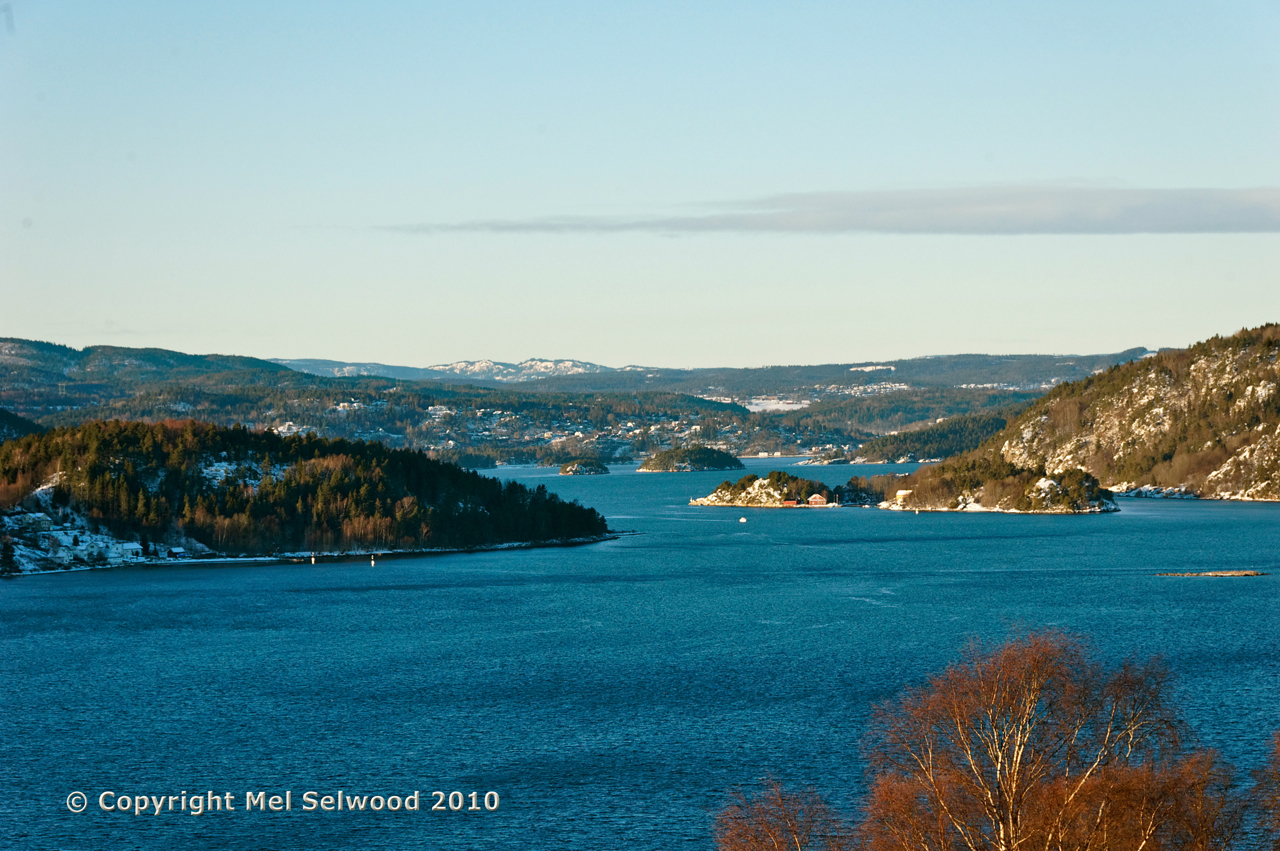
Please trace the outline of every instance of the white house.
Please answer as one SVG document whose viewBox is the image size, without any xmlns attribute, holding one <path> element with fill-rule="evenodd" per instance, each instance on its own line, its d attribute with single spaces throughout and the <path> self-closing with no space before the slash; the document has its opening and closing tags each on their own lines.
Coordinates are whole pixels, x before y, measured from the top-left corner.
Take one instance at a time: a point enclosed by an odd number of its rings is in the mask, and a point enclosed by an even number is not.
<svg viewBox="0 0 1280 851">
<path fill-rule="evenodd" d="M 19 523 L 21 527 L 29 531 L 36 532 L 49 532 L 52 528 L 53 524 L 50 518 L 44 512 L 35 512 L 23 515 L 19 519 Z"/>
</svg>

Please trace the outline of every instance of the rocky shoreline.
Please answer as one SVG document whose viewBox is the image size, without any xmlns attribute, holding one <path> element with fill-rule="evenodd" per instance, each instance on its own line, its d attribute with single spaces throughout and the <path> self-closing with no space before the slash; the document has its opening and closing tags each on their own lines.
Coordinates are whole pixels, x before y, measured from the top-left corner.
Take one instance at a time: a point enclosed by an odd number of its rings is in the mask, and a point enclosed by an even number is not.
<svg viewBox="0 0 1280 851">
<path fill-rule="evenodd" d="M 396 559 L 426 556 L 500 551 L 583 546 L 617 539 L 630 533 L 612 531 L 602 535 L 542 541 L 515 542 L 460 548 L 378 549 L 337 552 L 296 552 L 259 556 L 230 556 L 215 554 L 204 554 L 182 558 L 147 558 L 98 564 L 76 563 L 61 565 L 49 560 L 21 559 L 18 564 L 19 570 L 2 578 L 56 574 L 89 570 L 104 570 L 137 567 L 228 565 L 312 564 L 335 563 L 368 560 L 373 563 L 380 559 Z"/>
</svg>

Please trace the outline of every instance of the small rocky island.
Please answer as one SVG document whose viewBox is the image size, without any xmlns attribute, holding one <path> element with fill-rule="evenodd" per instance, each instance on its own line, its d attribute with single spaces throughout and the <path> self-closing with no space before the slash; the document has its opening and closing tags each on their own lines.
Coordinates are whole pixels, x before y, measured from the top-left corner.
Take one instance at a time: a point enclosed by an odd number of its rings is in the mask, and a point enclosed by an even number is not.
<svg viewBox="0 0 1280 851">
<path fill-rule="evenodd" d="M 895 496 L 880 507 L 902 510 L 929 511 L 991 511 L 1048 514 L 1089 514 L 1114 512 L 1118 510 L 1111 492 L 1101 487 L 1095 477 L 1081 469 L 1064 470 L 1049 474 L 1044 469 L 1030 470 L 1018 467 L 994 455 L 985 455 L 980 450 L 927 467 L 897 481 Z"/>
<path fill-rule="evenodd" d="M 854 477 L 846 485 L 830 488 L 823 483 L 794 476 L 783 471 L 773 471 L 763 478 L 750 473 L 735 482 L 725 481 L 708 496 L 691 500 L 689 505 L 710 506 L 771 508 L 808 507 L 838 507 L 844 505 L 875 505 L 881 502 L 883 495 L 872 488 L 865 479 Z"/>
<path fill-rule="evenodd" d="M 597 459 L 577 459 L 560 466 L 559 475 L 597 475 L 610 473 L 607 466 Z"/>
<path fill-rule="evenodd" d="M 741 461 L 729 453 L 699 445 L 690 447 L 675 448 L 659 452 L 648 459 L 639 466 L 638 472 L 689 472 L 744 469 Z"/>
<path fill-rule="evenodd" d="M 1217 570 L 1215 571 L 1170 573 L 1157 573 L 1156 576 L 1189 577 L 1246 577 L 1265 576 L 1269 574 L 1255 570 Z"/>
</svg>

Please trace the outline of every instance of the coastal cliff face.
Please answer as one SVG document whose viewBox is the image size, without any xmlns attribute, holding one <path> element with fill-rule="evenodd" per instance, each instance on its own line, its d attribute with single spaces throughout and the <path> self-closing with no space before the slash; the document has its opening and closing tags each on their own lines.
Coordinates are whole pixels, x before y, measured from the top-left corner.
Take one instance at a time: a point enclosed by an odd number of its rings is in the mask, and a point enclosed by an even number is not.
<svg viewBox="0 0 1280 851">
<path fill-rule="evenodd" d="M 1087 470 L 1115 491 L 1158 492 L 1162 489 L 1220 499 L 1280 499 L 1280 363 L 1280 325 L 1268 325 L 1180 350 L 1167 351 L 1058 388 L 1028 410 L 992 441 L 1004 460 L 1022 469 L 1042 468 L 1050 475 L 1073 469 Z"/>
</svg>

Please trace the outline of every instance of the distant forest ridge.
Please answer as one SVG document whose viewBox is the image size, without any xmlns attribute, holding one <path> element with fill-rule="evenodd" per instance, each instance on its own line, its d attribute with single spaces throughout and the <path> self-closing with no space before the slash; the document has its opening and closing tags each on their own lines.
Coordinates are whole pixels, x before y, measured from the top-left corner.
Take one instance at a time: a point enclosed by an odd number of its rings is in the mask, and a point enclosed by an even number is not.
<svg viewBox="0 0 1280 851">
<path fill-rule="evenodd" d="M 774 366 L 755 368 L 710 368 L 682 369 L 635 367 L 614 368 L 577 360 L 530 359 L 518 364 L 489 361 L 465 361 L 423 368 L 314 359 L 265 359 L 226 355 L 195 355 L 161 349 L 95 346 L 78 349 L 58 344 L 14 338 L 0 338 L 0 373 L 21 384 L 135 384 L 225 373 L 267 373 L 279 380 L 285 370 L 330 378 L 382 377 L 402 381 L 425 381 L 493 387 L 521 384 L 521 390 L 544 392 L 629 392 L 644 390 L 704 395 L 713 390 L 733 395 L 780 392 L 824 384 L 855 386 L 897 383 L 913 386 L 972 386 L 1005 389 L 1039 389 L 1083 377 L 1151 353 L 1141 347 L 1110 354 L 1076 355 L 1001 355 L 963 354 L 843 364 Z"/>
<path fill-rule="evenodd" d="M 1076 379 L 1150 353 L 1139 346 L 1122 352 L 1090 355 L 1000 355 L 966 354 L 840 364 L 772 366 L 755 368 L 702 368 L 684 369 L 632 366 L 614 368 L 577 360 L 530 359 L 517 364 L 491 361 L 466 361 L 423 368 L 314 359 L 276 359 L 272 362 L 309 374 L 331 377 L 376 376 L 406 380 L 468 381 L 483 385 L 521 383 L 532 389 L 574 392 L 616 392 L 634 390 L 661 390 L 699 394 L 713 389 L 732 394 L 774 393 L 816 384 L 871 384 L 889 381 L 924 386 L 996 385 L 1009 388 L 1028 389 Z"/>
<path fill-rule="evenodd" d="M 518 364 L 485 360 L 477 361 L 463 361 L 423 368 L 372 363 L 354 363 L 321 359 L 273 359 L 273 362 L 301 372 L 329 377 L 375 376 L 406 380 L 426 380 L 455 382 L 459 380 L 474 380 L 489 383 L 523 382 L 547 377 L 617 371 L 612 368 L 577 360 L 528 359 Z"/>
<path fill-rule="evenodd" d="M 317 375 L 261 359 L 106 346 L 81 349 L 9 338 L 0 341 L 0 407 L 47 427 L 70 426 L 94 420 L 116 419 L 154 422 L 190 417 L 225 426 L 381 442 L 393 447 L 418 449 L 474 468 L 506 463 L 562 464 L 581 458 L 617 464 L 696 444 L 736 455 L 816 453 L 847 456 L 866 440 L 893 432 L 913 432 L 954 416 L 988 414 L 1033 401 L 1057 383 L 1145 354 L 1145 349 L 1093 356 L 1009 356 L 963 355 L 865 364 L 693 370 L 611 369 L 582 361 L 532 360 L 517 364 L 466 362 L 444 365 L 454 371 L 441 381 L 368 374 L 380 365 L 310 362 Z M 522 381 L 482 378 L 498 369 L 546 376 Z"/>
</svg>

